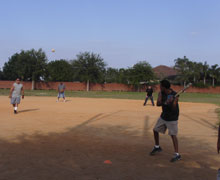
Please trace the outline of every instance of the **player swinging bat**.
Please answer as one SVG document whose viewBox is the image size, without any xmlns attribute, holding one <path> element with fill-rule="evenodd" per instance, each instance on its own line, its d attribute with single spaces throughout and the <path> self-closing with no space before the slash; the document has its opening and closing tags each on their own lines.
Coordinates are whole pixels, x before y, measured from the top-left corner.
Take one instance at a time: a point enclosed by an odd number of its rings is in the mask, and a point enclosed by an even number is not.
<svg viewBox="0 0 220 180">
<path fill-rule="evenodd" d="M 150 155 L 154 155 L 162 151 L 162 149 L 159 144 L 159 133 L 163 133 L 164 134 L 168 128 L 169 133 L 167 133 L 171 136 L 174 148 L 175 153 L 173 158 L 169 161 L 171 162 L 175 162 L 181 159 L 181 155 L 179 154 L 178 145 L 178 141 L 177 137 L 178 131 L 178 124 L 179 110 L 178 99 L 179 95 L 185 91 L 191 84 L 187 86 L 182 90 L 177 93 L 170 88 L 170 82 L 166 80 L 162 80 L 160 83 L 160 93 L 159 91 L 157 102 L 157 106 L 162 106 L 162 111 L 161 115 L 157 121 L 157 122 L 153 130 L 154 134 L 155 145 L 153 149 L 150 153 Z"/>
</svg>

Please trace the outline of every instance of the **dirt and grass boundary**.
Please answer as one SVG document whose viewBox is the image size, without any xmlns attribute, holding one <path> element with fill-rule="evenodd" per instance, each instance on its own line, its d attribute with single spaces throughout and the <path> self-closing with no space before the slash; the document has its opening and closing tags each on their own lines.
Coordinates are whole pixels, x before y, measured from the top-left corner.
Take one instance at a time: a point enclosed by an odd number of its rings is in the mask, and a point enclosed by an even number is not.
<svg viewBox="0 0 220 180">
<path fill-rule="evenodd" d="M 121 99 L 125 99 L 144 100 L 146 93 L 144 92 L 126 92 L 114 91 L 110 92 L 102 91 L 88 91 L 90 92 L 82 91 L 66 91 L 65 93 L 67 97 L 73 97 L 94 98 L 102 98 Z M 220 107 L 220 94 L 199 93 L 185 93 L 180 96 L 180 102 L 184 102 L 205 103 L 209 103 L 218 105 Z M 25 96 L 51 96 L 56 97 L 57 95 L 57 91 L 55 90 L 25 90 Z M 7 96 L 9 95 L 9 89 L 0 89 L 0 95 Z M 216 112 L 218 114 L 219 120 L 220 122 L 220 108 L 218 108 L 217 107 Z M 154 98 L 156 101 L 157 95 L 157 93 L 154 93 Z"/>
</svg>

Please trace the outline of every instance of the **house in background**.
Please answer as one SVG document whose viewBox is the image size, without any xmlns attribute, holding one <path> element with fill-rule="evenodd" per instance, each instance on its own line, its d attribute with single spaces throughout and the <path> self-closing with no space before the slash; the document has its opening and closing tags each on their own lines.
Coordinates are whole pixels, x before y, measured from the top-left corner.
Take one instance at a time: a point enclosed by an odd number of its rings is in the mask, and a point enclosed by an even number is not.
<svg viewBox="0 0 220 180">
<path fill-rule="evenodd" d="M 153 69 L 154 72 L 156 76 L 159 80 L 166 79 L 173 81 L 175 80 L 177 76 L 177 72 L 173 67 L 169 67 L 164 65 L 160 65 L 154 68 Z"/>
</svg>

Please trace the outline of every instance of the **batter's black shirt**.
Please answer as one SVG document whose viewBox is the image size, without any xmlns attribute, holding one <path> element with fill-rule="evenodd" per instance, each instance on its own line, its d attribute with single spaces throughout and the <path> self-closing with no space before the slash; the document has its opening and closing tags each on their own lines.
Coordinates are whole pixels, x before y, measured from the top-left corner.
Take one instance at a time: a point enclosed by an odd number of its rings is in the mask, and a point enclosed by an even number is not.
<svg viewBox="0 0 220 180">
<path fill-rule="evenodd" d="M 147 96 L 152 96 L 153 90 L 152 88 L 147 88 L 146 91 L 147 92 Z"/>
<path fill-rule="evenodd" d="M 173 107 L 173 103 L 169 104 L 166 104 L 167 98 L 169 98 L 171 96 L 175 96 L 176 92 L 171 89 L 171 93 L 169 94 L 162 93 L 162 109 L 161 118 L 166 121 L 177 121 L 179 116 L 179 107 L 178 102 L 176 106 L 177 107 Z"/>
</svg>

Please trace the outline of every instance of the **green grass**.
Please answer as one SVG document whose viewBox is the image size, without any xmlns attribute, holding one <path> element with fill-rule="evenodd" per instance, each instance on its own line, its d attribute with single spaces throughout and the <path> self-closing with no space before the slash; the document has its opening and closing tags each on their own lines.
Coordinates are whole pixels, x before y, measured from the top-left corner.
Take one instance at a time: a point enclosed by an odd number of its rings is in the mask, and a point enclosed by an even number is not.
<svg viewBox="0 0 220 180">
<path fill-rule="evenodd" d="M 92 91 L 88 92 L 84 91 L 66 91 L 65 93 L 67 97 L 76 97 L 95 98 L 104 98 L 121 99 L 125 99 L 144 100 L 146 93 L 144 92 L 123 92 L 115 91 L 111 92 L 97 91 Z M 179 102 L 186 102 L 205 103 L 210 103 L 215 104 L 220 106 L 220 94 L 197 93 L 196 93 L 185 93 L 180 96 Z M 29 90 L 25 90 L 25 96 L 57 96 L 57 91 L 53 90 L 33 90 L 35 91 Z M 0 89 L 0 95 L 7 96 L 9 95 L 9 89 Z M 220 108 L 219 108 L 215 110 L 218 114 L 219 118 L 220 121 Z M 154 93 L 154 99 L 158 98 L 157 97 L 157 93 Z"/>
<path fill-rule="evenodd" d="M 76 97 L 95 98 L 104 98 L 123 99 L 127 99 L 144 100 L 146 93 L 144 92 L 123 92 L 115 91 L 111 92 L 97 91 L 92 91 L 88 92 L 84 91 L 66 91 L 65 93 L 67 97 Z M 181 102 L 190 102 L 207 103 L 211 103 L 215 104 L 220 105 L 220 94 L 197 93 L 183 93 L 185 94 L 181 94 L 180 99 Z M 53 90 L 33 90 L 35 91 L 29 90 L 25 90 L 25 95 L 28 96 L 57 96 L 57 91 Z M 9 89 L 0 89 L 0 95 L 3 95 L 8 96 L 9 94 Z M 154 93 L 154 99 L 158 98 L 157 97 L 157 93 Z"/>
</svg>

